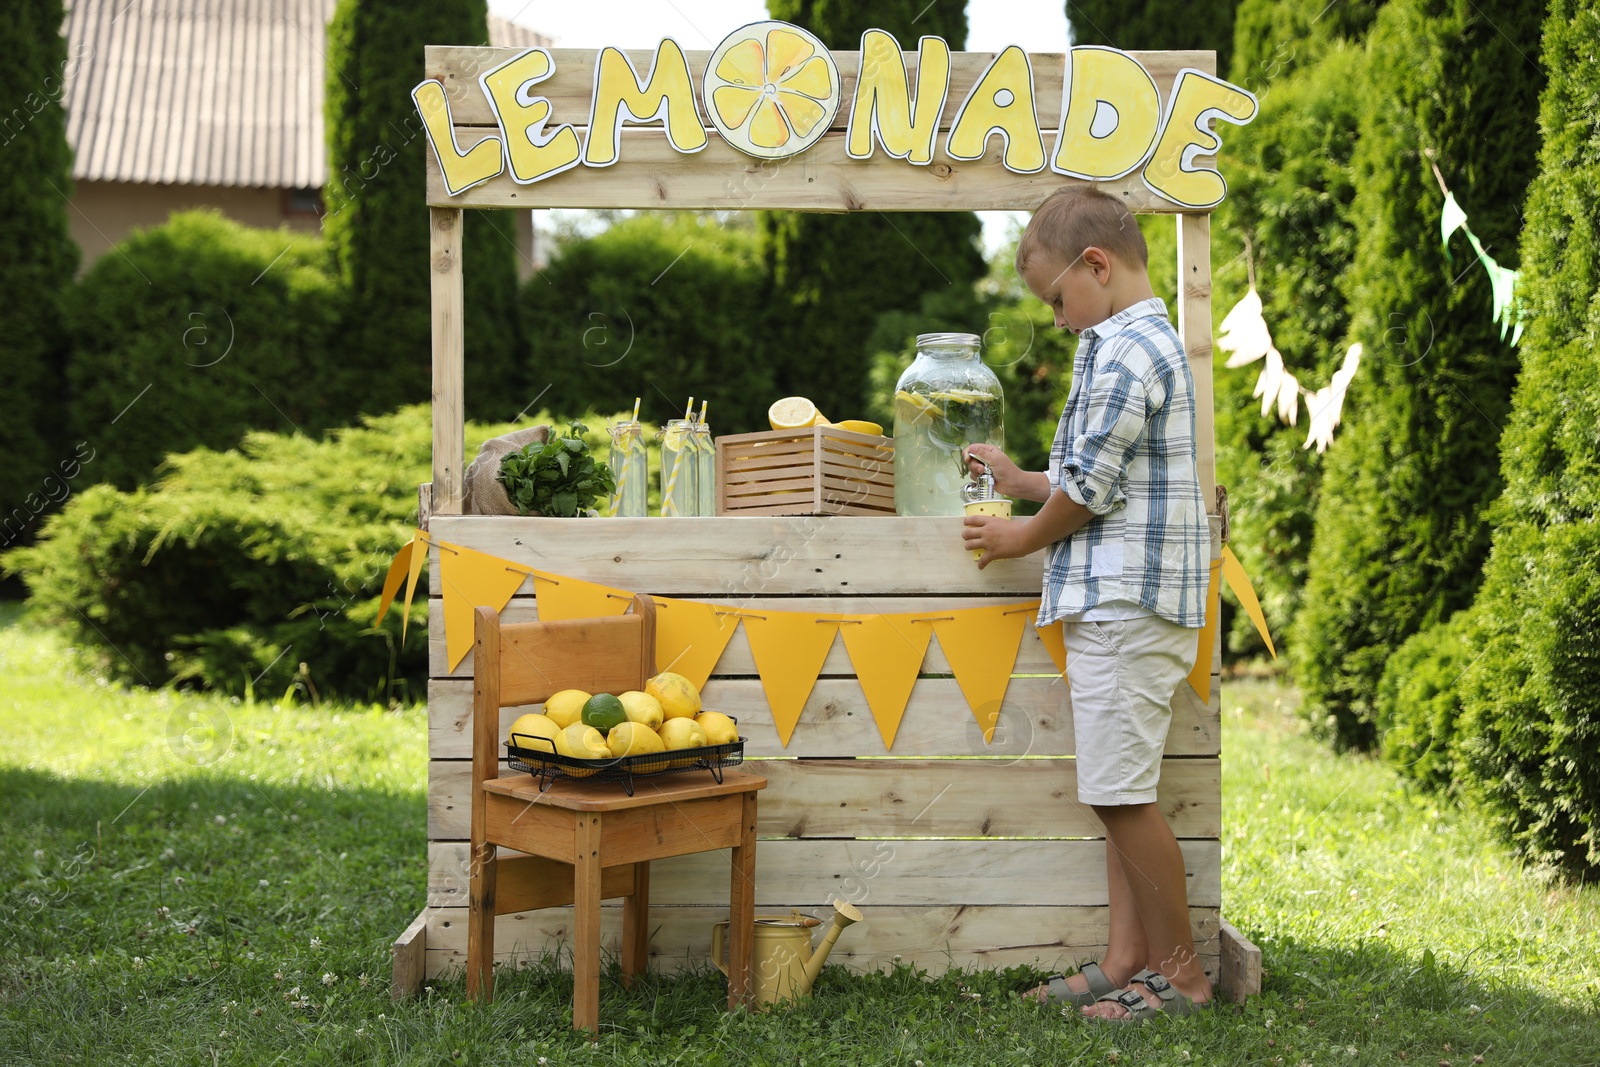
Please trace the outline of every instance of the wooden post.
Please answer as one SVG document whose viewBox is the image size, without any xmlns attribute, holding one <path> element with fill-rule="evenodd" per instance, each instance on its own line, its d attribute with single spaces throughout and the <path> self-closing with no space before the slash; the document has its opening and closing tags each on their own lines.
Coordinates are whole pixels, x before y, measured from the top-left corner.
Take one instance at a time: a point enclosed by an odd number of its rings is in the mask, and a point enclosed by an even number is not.
<svg viewBox="0 0 1600 1067">
<path fill-rule="evenodd" d="M 1178 330 L 1187 355 L 1195 385 L 1195 425 L 1197 452 L 1197 470 L 1208 512 L 1215 513 L 1216 497 L 1211 301 L 1210 218 L 1209 214 L 1182 214 L 1178 216 L 1177 267 Z"/>
<path fill-rule="evenodd" d="M 434 514 L 462 514 L 464 462 L 464 369 L 463 210 L 459 208 L 430 208 L 430 246 L 432 329 L 433 509 Z"/>
</svg>

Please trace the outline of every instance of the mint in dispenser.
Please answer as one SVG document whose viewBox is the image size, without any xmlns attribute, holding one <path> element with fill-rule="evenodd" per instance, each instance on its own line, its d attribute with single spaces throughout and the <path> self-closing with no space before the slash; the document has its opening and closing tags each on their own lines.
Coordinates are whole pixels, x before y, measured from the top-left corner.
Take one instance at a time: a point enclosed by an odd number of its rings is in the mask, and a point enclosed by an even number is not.
<svg viewBox="0 0 1600 1067">
<path fill-rule="evenodd" d="M 962 515 L 965 508 L 961 490 L 969 474 L 963 451 L 968 445 L 985 443 L 1004 449 L 1004 400 L 999 378 L 980 360 L 980 336 L 960 333 L 932 333 L 917 336 L 917 356 L 898 381 L 895 394 L 894 451 L 896 512 L 900 515 Z"/>
</svg>

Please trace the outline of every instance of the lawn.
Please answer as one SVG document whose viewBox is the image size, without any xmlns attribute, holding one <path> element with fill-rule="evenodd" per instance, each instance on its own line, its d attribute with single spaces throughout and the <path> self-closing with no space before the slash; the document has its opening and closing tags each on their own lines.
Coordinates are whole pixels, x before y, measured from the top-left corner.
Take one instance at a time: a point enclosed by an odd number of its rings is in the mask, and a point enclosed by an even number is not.
<svg viewBox="0 0 1600 1067">
<path fill-rule="evenodd" d="M 721 1013 L 721 976 L 712 970 L 649 979 L 628 990 L 603 980 L 601 1040 L 594 1047 L 567 1029 L 570 980 L 545 965 L 502 977 L 488 1011 L 465 1003 L 459 978 L 400 1005 L 388 1000 L 388 943 L 420 909 L 425 889 L 425 718 L 419 708 L 295 705 L 262 693 L 249 702 L 115 688 L 82 669 L 70 648 L 0 608 L 0 812 L 0 1064 L 691 1064 L 1290 1064 L 1600 1064 L 1600 890 L 1548 887 L 1521 870 L 1472 817 L 1404 787 L 1388 769 L 1369 760 L 1335 756 L 1305 737 L 1292 713 L 1293 693 L 1275 680 L 1234 681 L 1224 689 L 1224 914 L 1264 949 L 1266 991 L 1246 1007 L 1140 1028 L 1087 1024 L 1017 1000 L 1036 971 L 858 974 L 830 966 L 809 1004 L 765 1015 Z"/>
</svg>

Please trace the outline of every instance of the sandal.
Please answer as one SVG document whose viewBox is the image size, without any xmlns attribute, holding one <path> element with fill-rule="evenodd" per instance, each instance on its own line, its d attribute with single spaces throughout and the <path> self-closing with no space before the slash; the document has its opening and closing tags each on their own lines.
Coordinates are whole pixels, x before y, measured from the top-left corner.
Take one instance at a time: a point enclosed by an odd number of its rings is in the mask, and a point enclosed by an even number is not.
<svg viewBox="0 0 1600 1067">
<path fill-rule="evenodd" d="M 1075 991 L 1067 984 L 1065 975 L 1056 974 L 1049 978 L 1043 1003 L 1055 1003 L 1078 1007 L 1090 1005 L 1105 996 L 1117 992 L 1117 987 L 1105 974 L 1097 962 L 1088 962 L 1081 967 L 1079 973 L 1085 977 L 1088 987 L 1086 992 Z"/>
<path fill-rule="evenodd" d="M 1177 991 L 1164 976 L 1157 971 L 1146 969 L 1133 976 L 1129 984 L 1139 983 L 1159 998 L 1158 1006 L 1152 1006 L 1141 993 L 1133 989 L 1122 989 L 1096 998 L 1096 1002 L 1113 1002 L 1119 1004 L 1128 1012 L 1127 1016 L 1118 1018 L 1090 1017 L 1101 1021 L 1143 1023 L 1164 1014 L 1182 1016 L 1208 1010 L 1215 1004 L 1214 999 L 1196 1004 L 1193 1000 Z"/>
</svg>

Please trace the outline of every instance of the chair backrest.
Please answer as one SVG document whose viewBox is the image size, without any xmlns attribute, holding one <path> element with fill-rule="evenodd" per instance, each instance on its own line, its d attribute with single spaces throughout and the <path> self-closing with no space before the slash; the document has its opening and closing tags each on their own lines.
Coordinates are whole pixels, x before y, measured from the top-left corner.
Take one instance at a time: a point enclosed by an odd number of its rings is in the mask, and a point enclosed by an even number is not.
<svg viewBox="0 0 1600 1067">
<path fill-rule="evenodd" d="M 655 606 L 648 595 L 635 595 L 631 613 L 624 616 L 502 625 L 496 612 L 480 606 L 475 613 L 473 741 L 475 777 L 493 778 L 500 754 L 498 733 L 501 708 L 542 702 L 555 693 L 567 689 L 615 693 L 642 689 L 655 671 Z"/>
</svg>

